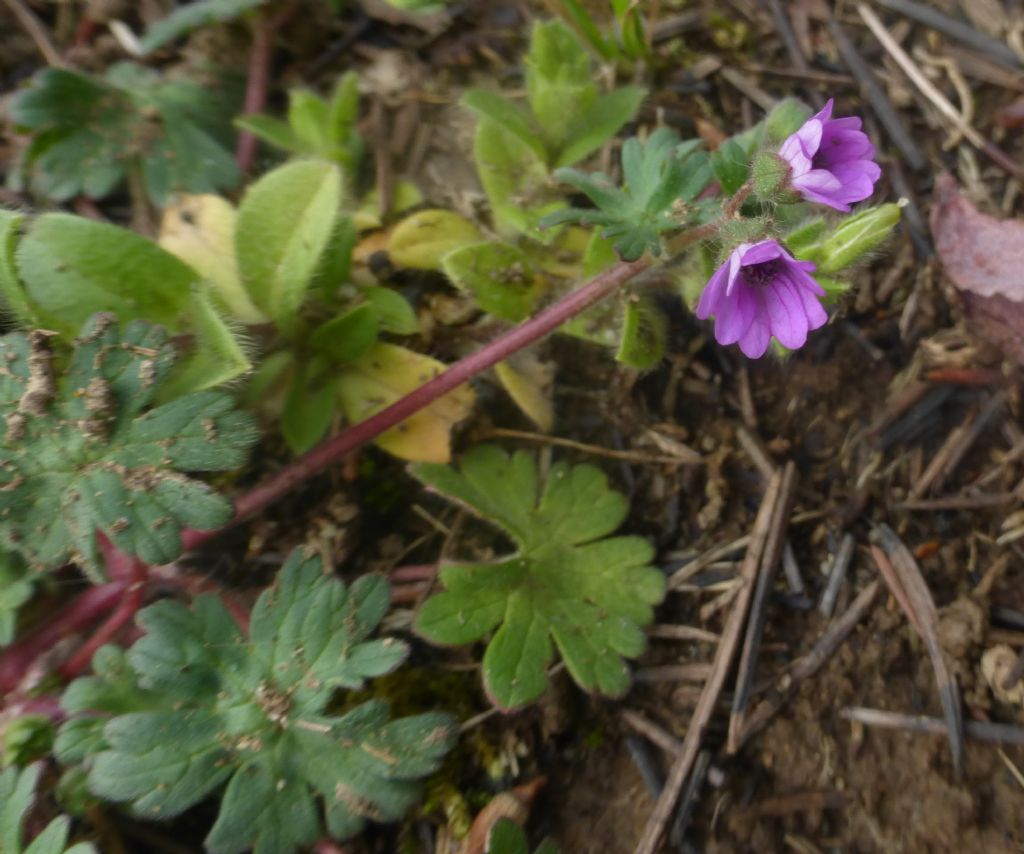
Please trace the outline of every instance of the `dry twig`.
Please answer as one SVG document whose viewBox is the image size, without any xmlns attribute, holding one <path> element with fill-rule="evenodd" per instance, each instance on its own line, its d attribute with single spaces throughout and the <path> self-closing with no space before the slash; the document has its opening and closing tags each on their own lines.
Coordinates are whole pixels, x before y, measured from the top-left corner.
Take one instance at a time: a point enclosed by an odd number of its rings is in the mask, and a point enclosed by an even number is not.
<svg viewBox="0 0 1024 854">
<path fill-rule="evenodd" d="M 738 749 L 765 726 L 785 705 L 788 700 L 796 691 L 802 682 L 814 675 L 835 652 L 865 615 L 873 602 L 879 587 L 878 581 L 874 581 L 862 591 L 842 616 L 831 623 L 826 631 L 810 651 L 796 661 L 788 672 L 784 685 L 770 694 L 755 709 L 747 721 L 738 744 Z"/>
<path fill-rule="evenodd" d="M 946 722 L 938 718 L 916 715 L 912 715 L 861 707 L 849 707 L 841 710 L 841 716 L 849 720 L 858 722 L 864 725 L 940 735 L 948 735 Z M 967 720 L 964 725 L 965 734 L 974 740 L 1016 745 L 1024 745 L 1024 728 L 1005 724 L 982 722 Z"/>
<path fill-rule="evenodd" d="M 934 602 L 914 557 L 892 529 L 883 524 L 874 528 L 871 536 L 875 544 L 871 550 L 879 569 L 893 594 L 925 643 L 935 674 L 949 737 L 955 774 L 961 775 L 963 767 L 963 719 L 959 691 L 955 680 L 948 671 L 938 638 L 937 628 L 938 616 Z"/>
<path fill-rule="evenodd" d="M 1024 172 L 1018 164 L 1004 152 L 980 134 L 974 127 L 967 123 L 958 111 L 924 74 L 918 66 L 896 41 L 871 9 L 863 3 L 858 3 L 857 8 L 860 15 L 880 43 L 921 92 L 936 108 L 955 127 L 975 146 L 1009 174 L 1018 179 L 1024 178 Z"/>
<path fill-rule="evenodd" d="M 778 472 L 768 484 L 751 535 L 751 542 L 741 569 L 741 576 L 744 584 L 723 628 L 721 641 L 716 651 L 712 674 L 705 684 L 685 737 L 680 755 L 676 759 L 666 784 L 645 827 L 636 849 L 636 854 L 653 854 L 657 849 L 686 782 L 692 770 L 735 655 L 753 591 L 753 582 L 769 533 L 776 506 L 781 498 L 782 475 Z"/>
<path fill-rule="evenodd" d="M 55 67 L 64 67 L 65 63 L 51 41 L 46 29 L 29 7 L 21 0 L 4 0 L 5 4 L 32 40 L 48 65 Z"/>
<path fill-rule="evenodd" d="M 734 753 L 737 746 L 751 693 L 758 654 L 763 633 L 768 596 L 784 546 L 787 528 L 796 486 L 796 468 L 791 460 L 786 465 L 783 472 L 779 498 L 775 506 L 768 536 L 761 559 L 746 633 L 739 661 L 736 685 L 728 731 L 727 752 Z"/>
</svg>

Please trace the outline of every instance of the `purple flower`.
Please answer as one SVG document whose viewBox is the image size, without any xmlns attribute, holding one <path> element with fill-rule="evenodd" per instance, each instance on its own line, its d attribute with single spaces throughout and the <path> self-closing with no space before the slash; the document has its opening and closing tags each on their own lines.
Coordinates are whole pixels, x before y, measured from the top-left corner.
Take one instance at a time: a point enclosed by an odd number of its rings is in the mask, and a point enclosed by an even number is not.
<svg viewBox="0 0 1024 854">
<path fill-rule="evenodd" d="M 786 139 L 777 153 L 791 168 L 790 183 L 806 200 L 821 203 L 842 211 L 849 211 L 851 204 L 864 200 L 872 194 L 874 184 L 881 175 L 881 169 L 873 160 L 875 149 L 866 135 L 861 131 L 862 119 L 855 117 L 832 119 L 833 100 L 831 98 L 821 111 L 804 123 L 800 129 Z"/>
<path fill-rule="evenodd" d="M 827 315 L 818 298 L 826 293 L 808 273 L 815 269 L 815 263 L 795 260 L 776 240 L 767 239 L 753 244 L 742 244 L 736 247 L 707 283 L 698 303 L 695 315 L 702 320 L 715 315 L 715 339 L 724 345 L 738 342 L 743 353 L 750 358 L 759 358 L 766 352 L 772 334 L 788 349 L 800 348 L 806 341 L 808 332 L 825 324 Z"/>
</svg>

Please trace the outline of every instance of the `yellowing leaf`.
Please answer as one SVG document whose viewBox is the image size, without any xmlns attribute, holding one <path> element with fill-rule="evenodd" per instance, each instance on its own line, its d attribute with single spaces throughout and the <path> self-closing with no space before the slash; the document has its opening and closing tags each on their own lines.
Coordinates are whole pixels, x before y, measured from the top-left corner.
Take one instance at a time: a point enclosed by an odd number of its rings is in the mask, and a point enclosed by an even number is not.
<svg viewBox="0 0 1024 854">
<path fill-rule="evenodd" d="M 553 395 L 552 383 L 553 379 L 553 367 L 551 363 L 545 363 L 530 354 L 521 353 L 514 360 L 514 365 L 509 361 L 499 362 L 495 367 L 495 372 L 502 385 L 516 404 L 537 426 L 542 432 L 548 432 L 552 429 L 554 420 Z"/>
<path fill-rule="evenodd" d="M 400 222 L 391 233 L 388 249 L 391 259 L 397 266 L 417 269 L 440 270 L 442 258 L 453 250 L 481 241 L 483 237 L 475 225 L 454 212 L 431 209 L 413 214 Z"/>
<path fill-rule="evenodd" d="M 354 423 L 361 422 L 417 388 L 444 370 L 446 366 L 439 361 L 396 345 L 377 343 L 340 373 L 338 385 L 341 404 L 349 420 Z M 469 386 L 460 386 L 375 440 L 381 448 L 403 459 L 424 462 L 447 462 L 450 458 L 450 433 L 454 426 L 468 415 L 476 398 Z"/>
<path fill-rule="evenodd" d="M 161 247 L 181 259 L 212 285 L 214 298 L 233 316 L 244 323 L 252 325 L 267 322 L 268 318 L 253 304 L 241 282 L 234 249 L 234 239 L 236 212 L 230 202 L 214 194 L 183 194 L 175 198 L 165 209 L 158 242 Z"/>
</svg>

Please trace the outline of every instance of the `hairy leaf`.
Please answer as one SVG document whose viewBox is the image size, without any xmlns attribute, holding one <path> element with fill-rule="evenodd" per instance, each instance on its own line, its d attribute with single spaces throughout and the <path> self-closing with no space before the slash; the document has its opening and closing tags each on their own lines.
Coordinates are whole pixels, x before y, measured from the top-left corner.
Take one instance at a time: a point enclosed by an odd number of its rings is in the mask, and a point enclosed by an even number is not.
<svg viewBox="0 0 1024 854">
<path fill-rule="evenodd" d="M 355 170 L 363 153 L 364 143 L 356 128 L 358 116 L 358 76 L 350 71 L 340 77 L 330 98 L 324 99 L 307 90 L 290 90 L 287 122 L 263 115 L 243 115 L 235 119 L 235 124 L 239 129 L 249 131 L 264 141 L 291 154 L 314 157 L 335 163 L 347 170 Z"/>
<path fill-rule="evenodd" d="M 559 20 L 537 22 L 532 31 L 529 51 L 525 59 L 527 95 L 531 110 L 544 135 L 549 151 L 560 151 L 570 142 L 574 121 L 578 115 L 585 114 L 597 98 L 598 91 L 591 74 L 591 58 L 570 29 Z"/>
<path fill-rule="evenodd" d="M 236 217 L 236 211 L 229 201 L 215 194 L 180 194 L 164 210 L 158 242 L 161 247 L 186 263 L 211 286 L 213 298 L 230 316 L 248 325 L 265 323 L 269 320 L 253 303 L 242 283 L 234 248 Z"/>
<path fill-rule="evenodd" d="M 97 675 L 71 683 L 61 702 L 72 715 L 58 736 L 57 753 L 65 761 L 86 761 L 90 791 L 107 799 L 130 803 L 137 813 L 153 818 L 171 818 L 224 787 L 218 817 L 205 843 L 208 851 L 229 854 L 249 850 L 286 854 L 311 843 L 326 832 L 340 839 L 359 832 L 366 820 L 398 820 L 418 797 L 417 779 L 434 771 L 452 744 L 454 732 L 449 716 L 433 713 L 390 721 L 386 704 L 372 700 L 339 715 L 326 711 L 337 689 L 359 689 L 369 679 L 392 671 L 404 661 L 408 650 L 401 641 L 369 639 L 389 606 L 387 583 L 379 576 L 364 576 L 348 587 L 323 569 L 319 559 L 295 551 L 253 608 L 247 639 L 217 596 L 199 596 L 191 609 L 166 599 L 141 611 L 138 619 L 145 633 L 125 656 L 106 647 L 96 654 Z"/>
<path fill-rule="evenodd" d="M 443 260 L 444 271 L 457 287 L 472 294 L 483 310 L 499 318 L 518 322 L 531 314 L 544 290 L 545 282 L 533 268 L 525 251 L 511 244 L 495 243 L 476 243 L 449 253 Z"/>
<path fill-rule="evenodd" d="M 187 310 L 191 288 L 199 279 L 196 271 L 159 246 L 127 229 L 83 217 L 51 212 L 35 219 L 16 248 L 15 258 L 27 300 L 41 323 L 71 338 L 93 314 L 102 311 L 115 312 L 122 321 L 138 319 L 161 324 L 175 331 L 179 330 Z"/>
<path fill-rule="evenodd" d="M 286 326 L 293 322 L 321 257 L 332 235 L 341 199 L 342 187 L 341 174 L 337 167 L 325 161 L 301 160 L 284 165 L 267 174 L 249 188 L 239 207 L 235 235 L 235 243 L 239 269 L 247 291 L 258 308 L 277 323 Z"/>
<path fill-rule="evenodd" d="M 150 409 L 173 364 L 174 352 L 162 330 L 136 320 L 121 330 L 110 315 L 97 315 L 84 328 L 63 378 L 54 378 L 46 333 L 12 333 L 0 339 L 0 358 L 6 369 L 0 377 L 0 543 L 38 568 L 52 568 L 74 559 L 95 577 L 101 576 L 95 534 L 102 530 L 123 553 L 135 555 L 152 564 L 166 564 L 180 554 L 180 530 L 186 526 L 207 530 L 228 522 L 233 511 L 229 502 L 205 484 L 181 473 L 187 471 L 219 471 L 240 466 L 257 437 L 250 417 L 235 410 L 230 397 L 213 392 L 196 393 Z"/>
<path fill-rule="evenodd" d="M 593 466 L 556 463 L 542 483 L 533 456 L 523 451 L 510 456 L 494 446 L 477 446 L 464 456 L 460 470 L 438 465 L 418 465 L 414 473 L 429 486 L 501 528 L 517 544 L 517 551 L 488 563 L 450 563 L 442 566 L 440 578 L 445 591 L 429 599 L 416 617 L 416 630 L 427 639 L 442 644 L 466 644 L 491 635 L 483 660 L 484 687 L 497 705 L 510 710 L 536 699 L 547 687 L 546 669 L 557 647 L 571 675 L 581 687 L 614 696 L 624 693 L 630 681 L 624 659 L 640 655 L 646 644 L 640 627 L 652 621 L 652 608 L 664 595 L 664 576 L 648 564 L 654 553 L 647 542 L 637 537 L 607 537 L 622 523 L 628 508 L 624 496 L 608 488 L 605 476 Z"/>
</svg>

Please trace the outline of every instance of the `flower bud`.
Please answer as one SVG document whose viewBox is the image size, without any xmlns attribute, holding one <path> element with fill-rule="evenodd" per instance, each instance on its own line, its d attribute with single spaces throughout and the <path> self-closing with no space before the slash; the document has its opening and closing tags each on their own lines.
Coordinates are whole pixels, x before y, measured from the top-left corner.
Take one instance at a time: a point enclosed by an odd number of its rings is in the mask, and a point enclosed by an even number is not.
<svg viewBox="0 0 1024 854">
<path fill-rule="evenodd" d="M 759 153 L 755 158 L 751 167 L 751 180 L 754 194 L 763 201 L 779 203 L 796 200 L 795 194 L 789 189 L 791 167 L 783 158 L 773 151 L 767 150 Z"/>
<path fill-rule="evenodd" d="M 818 261 L 821 253 L 821 241 L 826 236 L 827 224 L 823 218 L 816 217 L 803 223 L 785 235 L 784 244 L 795 257 L 801 260 Z"/>
<path fill-rule="evenodd" d="M 846 219 L 822 241 L 818 263 L 818 271 L 826 275 L 840 271 L 854 264 L 866 254 L 886 240 L 891 234 L 900 220 L 900 209 L 905 202 L 891 203 L 868 209 Z"/>
<path fill-rule="evenodd" d="M 802 126 L 812 114 L 812 109 L 798 99 L 788 98 L 777 103 L 768 114 L 765 120 L 765 129 L 768 141 L 774 144 L 780 143 Z"/>
</svg>

